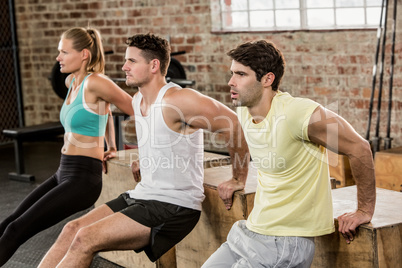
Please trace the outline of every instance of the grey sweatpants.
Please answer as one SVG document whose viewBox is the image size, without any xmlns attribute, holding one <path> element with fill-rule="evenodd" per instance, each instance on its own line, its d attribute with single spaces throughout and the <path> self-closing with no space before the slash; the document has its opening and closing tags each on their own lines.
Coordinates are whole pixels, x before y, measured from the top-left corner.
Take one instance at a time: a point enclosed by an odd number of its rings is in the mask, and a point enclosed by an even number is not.
<svg viewBox="0 0 402 268">
<path fill-rule="evenodd" d="M 227 241 L 214 253 L 210 257 L 203 265 L 202 268 L 223 268 L 227 267 L 234 268 L 247 268 L 270 267 L 280 268 L 289 267 L 295 267 L 306 268 L 310 267 L 313 260 L 315 247 L 313 238 L 301 237 L 270 236 L 258 234 L 247 229 L 245 220 L 235 222 L 228 235 Z"/>
</svg>

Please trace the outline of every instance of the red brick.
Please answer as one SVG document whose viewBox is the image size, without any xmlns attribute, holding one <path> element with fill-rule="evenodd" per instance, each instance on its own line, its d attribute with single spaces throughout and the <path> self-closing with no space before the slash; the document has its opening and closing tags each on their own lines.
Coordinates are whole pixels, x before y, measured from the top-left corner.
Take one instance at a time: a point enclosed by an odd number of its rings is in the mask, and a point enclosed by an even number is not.
<svg viewBox="0 0 402 268">
<path fill-rule="evenodd" d="M 184 37 L 171 37 L 170 40 L 171 44 L 183 44 L 184 42 Z"/>
<path fill-rule="evenodd" d="M 323 79 L 322 77 L 312 77 L 310 76 L 306 78 L 307 85 L 308 84 L 318 84 L 322 83 Z"/>
<path fill-rule="evenodd" d="M 89 9 L 95 9 L 97 10 L 102 8 L 103 7 L 103 3 L 98 1 L 99 2 L 95 2 L 89 3 Z"/>
<path fill-rule="evenodd" d="M 130 17 L 137 17 L 141 16 L 141 11 L 137 9 L 133 9 L 135 10 L 128 10 L 127 12 L 127 16 Z"/>
<path fill-rule="evenodd" d="M 150 8 L 147 7 L 143 8 L 142 7 L 141 14 L 143 16 L 154 16 L 158 15 L 158 10 L 157 8 L 149 7 Z"/>
<path fill-rule="evenodd" d="M 167 24 L 168 22 L 168 18 L 162 17 L 154 17 L 152 20 L 152 25 L 155 26 L 162 26 Z"/>
<path fill-rule="evenodd" d="M 70 14 L 70 18 L 74 19 L 81 18 L 82 17 L 82 13 L 80 12 L 71 12 Z"/>
<path fill-rule="evenodd" d="M 202 38 L 199 36 L 192 36 L 188 38 L 187 39 L 187 44 L 193 44 L 197 43 L 202 42 Z"/>
<path fill-rule="evenodd" d="M 183 25 L 185 21 L 185 18 L 181 16 L 176 16 L 168 18 L 170 19 L 170 24 L 173 25 Z"/>
<path fill-rule="evenodd" d="M 186 24 L 199 24 L 200 20 L 199 20 L 198 16 L 193 16 L 189 15 L 191 16 L 187 16 L 185 19 Z"/>
<path fill-rule="evenodd" d="M 119 7 L 122 8 L 132 7 L 133 5 L 133 1 L 129 0 L 131 1 L 120 1 Z"/>
</svg>

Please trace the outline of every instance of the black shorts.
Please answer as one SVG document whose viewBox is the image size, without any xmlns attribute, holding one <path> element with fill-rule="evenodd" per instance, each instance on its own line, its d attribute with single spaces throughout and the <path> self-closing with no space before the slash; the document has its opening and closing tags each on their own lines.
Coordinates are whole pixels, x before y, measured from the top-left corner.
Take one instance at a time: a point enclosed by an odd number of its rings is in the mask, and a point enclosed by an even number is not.
<svg viewBox="0 0 402 268">
<path fill-rule="evenodd" d="M 200 217 L 201 212 L 197 210 L 191 209 L 168 203 L 152 200 L 131 199 L 127 193 L 124 193 L 117 198 L 106 203 L 114 212 L 119 212 L 127 216 L 137 222 L 143 225 L 151 228 L 150 244 L 145 247 L 134 251 L 139 252 L 144 251 L 152 262 L 154 262 L 191 232 L 196 225 Z"/>
</svg>

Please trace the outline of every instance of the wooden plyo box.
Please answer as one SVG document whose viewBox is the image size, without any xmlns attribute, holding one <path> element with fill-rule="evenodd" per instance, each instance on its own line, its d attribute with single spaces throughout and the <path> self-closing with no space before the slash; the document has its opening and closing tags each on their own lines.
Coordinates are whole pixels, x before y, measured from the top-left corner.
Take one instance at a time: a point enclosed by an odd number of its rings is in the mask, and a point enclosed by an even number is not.
<svg viewBox="0 0 402 268">
<path fill-rule="evenodd" d="M 315 256 L 311 267 L 341 268 L 345 267 L 352 268 L 389 267 L 391 268 L 402 267 L 402 193 L 384 189 L 377 188 L 377 201 L 374 215 L 371 223 L 359 226 L 357 237 L 350 244 L 346 244 L 344 239 L 337 229 L 337 221 L 335 221 L 336 225 L 336 229 L 335 233 L 315 238 Z M 351 186 L 338 189 L 332 190 L 334 209 L 334 217 L 336 218 L 344 213 L 354 211 L 357 207 L 356 186 Z"/>
<path fill-rule="evenodd" d="M 257 170 L 250 165 L 249 173 L 245 189 L 235 193 L 232 208 L 227 211 L 223 203 L 218 194 L 217 187 L 219 184 L 232 178 L 232 170 L 231 165 L 206 169 L 204 175 L 204 192 L 206 197 L 202 205 L 202 209 L 201 218 L 191 233 L 176 245 L 176 255 L 177 267 L 182 268 L 199 268 L 220 245 L 225 242 L 228 234 L 232 226 L 236 221 L 247 218 L 253 207 L 254 203 L 254 198 L 257 185 Z"/>
<path fill-rule="evenodd" d="M 391 149 L 377 152 L 375 155 L 375 166 L 376 182 L 376 186 L 382 188 L 402 192 L 402 147 L 401 147 Z"/>
<path fill-rule="evenodd" d="M 335 153 L 329 150 L 327 150 L 328 154 L 328 160 L 330 175 L 331 177 L 336 179 L 336 184 L 337 188 L 348 186 L 355 185 L 354 179 L 353 178 L 349 161 L 348 157 L 341 155 Z"/>
<path fill-rule="evenodd" d="M 138 159 L 138 149 L 132 149 L 130 150 L 118 151 L 116 157 L 107 162 L 108 173 L 103 175 L 103 185 L 101 194 L 95 204 L 96 207 L 118 197 L 122 193 L 130 189 L 134 189 L 137 183 L 134 180 L 131 168 L 131 162 Z M 115 263 L 127 268 L 133 267 L 137 268 L 155 268 L 171 268 L 176 267 L 176 261 L 175 248 L 174 247 L 154 263 L 150 261 L 144 252 L 138 254 L 131 250 L 127 251 L 112 251 L 99 253 L 100 256 Z M 221 165 L 230 165 L 230 158 L 229 156 L 205 152 L 204 155 L 204 168 L 215 167 Z"/>
</svg>

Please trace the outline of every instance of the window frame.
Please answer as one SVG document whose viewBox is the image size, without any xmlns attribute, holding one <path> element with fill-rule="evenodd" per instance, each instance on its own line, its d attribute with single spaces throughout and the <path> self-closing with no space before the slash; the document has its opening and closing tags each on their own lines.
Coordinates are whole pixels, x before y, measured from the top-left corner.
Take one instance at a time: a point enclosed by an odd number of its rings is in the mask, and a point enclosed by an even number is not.
<svg viewBox="0 0 402 268">
<path fill-rule="evenodd" d="M 253 0 L 247 0 L 247 9 L 240 12 L 247 12 L 248 27 L 224 27 L 224 16 L 223 14 L 232 12 L 224 11 L 221 5 L 221 0 L 211 0 L 211 12 L 212 32 L 270 32 L 293 31 L 312 31 L 316 30 L 320 31 L 325 30 L 343 30 L 366 29 L 373 29 L 378 28 L 380 16 L 382 14 L 378 14 L 378 23 L 372 24 L 368 24 L 367 20 L 368 14 L 368 8 L 379 8 L 381 11 L 382 0 L 378 0 L 380 5 L 371 6 L 366 4 L 368 0 L 363 0 L 363 4 L 356 7 L 347 7 L 348 9 L 359 8 L 364 8 L 364 24 L 358 25 L 342 25 L 338 24 L 336 14 L 337 10 L 343 9 L 346 7 L 336 7 L 336 0 L 333 0 L 333 7 L 327 7 L 307 8 L 307 0 L 299 0 L 299 8 L 296 9 L 300 12 L 300 25 L 296 27 L 285 26 L 287 27 L 277 27 L 276 11 L 287 10 L 293 10 L 296 8 L 275 8 L 275 1 L 281 1 L 279 0 L 273 0 L 273 7 L 271 8 L 263 9 L 266 11 L 273 11 L 274 15 L 274 27 L 251 27 L 250 18 L 250 11 L 256 11 L 250 9 L 249 2 Z M 334 24 L 329 26 L 308 26 L 308 17 L 307 12 L 310 10 L 318 10 L 320 9 L 332 9 L 334 18 Z"/>
</svg>

